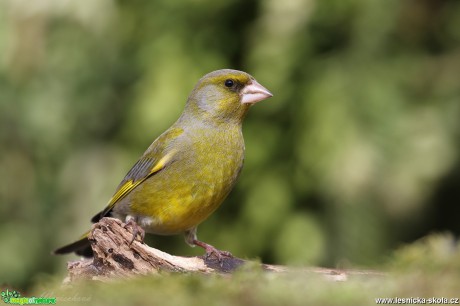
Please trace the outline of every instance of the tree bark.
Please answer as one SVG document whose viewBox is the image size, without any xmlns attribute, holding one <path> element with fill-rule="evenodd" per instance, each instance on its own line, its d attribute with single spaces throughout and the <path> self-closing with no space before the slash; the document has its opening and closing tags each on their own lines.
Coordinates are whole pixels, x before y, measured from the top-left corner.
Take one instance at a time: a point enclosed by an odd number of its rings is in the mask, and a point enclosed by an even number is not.
<svg viewBox="0 0 460 306">
<path fill-rule="evenodd" d="M 84 259 L 68 263 L 68 270 L 69 274 L 65 281 L 67 283 L 82 279 L 106 281 L 115 278 L 131 277 L 137 275 L 157 274 L 163 272 L 176 273 L 229 274 L 246 264 L 259 265 L 264 271 L 279 272 L 287 272 L 291 271 L 320 274 L 331 280 L 340 281 L 346 280 L 351 276 L 382 276 L 383 273 L 372 271 L 343 270 L 322 268 L 290 268 L 283 266 L 260 264 L 234 257 L 224 257 L 220 263 L 214 256 L 207 258 L 205 256 L 191 257 L 174 256 L 151 247 L 136 240 L 130 245 L 133 233 L 128 229 L 124 229 L 122 221 L 112 218 L 104 218 L 99 222 L 94 224 L 89 237 L 94 255 L 93 259 Z"/>
</svg>

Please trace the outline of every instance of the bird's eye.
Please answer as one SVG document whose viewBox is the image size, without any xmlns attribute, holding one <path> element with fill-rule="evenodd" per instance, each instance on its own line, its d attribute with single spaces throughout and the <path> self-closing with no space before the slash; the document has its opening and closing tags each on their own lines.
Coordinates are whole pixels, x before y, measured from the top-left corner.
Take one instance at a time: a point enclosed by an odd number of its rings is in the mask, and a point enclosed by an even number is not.
<svg viewBox="0 0 460 306">
<path fill-rule="evenodd" d="M 230 79 L 226 79 L 228 80 L 225 80 L 225 86 L 230 88 L 231 87 L 234 85 L 234 81 Z"/>
</svg>

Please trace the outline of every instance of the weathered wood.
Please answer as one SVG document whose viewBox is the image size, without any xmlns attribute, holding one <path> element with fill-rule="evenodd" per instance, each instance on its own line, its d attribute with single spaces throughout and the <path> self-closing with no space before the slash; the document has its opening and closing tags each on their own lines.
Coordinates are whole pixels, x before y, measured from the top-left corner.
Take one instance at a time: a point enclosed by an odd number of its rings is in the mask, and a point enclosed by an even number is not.
<svg viewBox="0 0 460 306">
<path fill-rule="evenodd" d="M 114 278 L 127 277 L 165 272 L 194 273 L 212 274 L 210 273 L 228 274 L 249 262 L 244 259 L 224 257 L 220 263 L 215 257 L 205 258 L 205 256 L 191 257 L 174 256 L 151 247 L 136 240 L 129 246 L 133 233 L 128 229 L 124 229 L 122 221 L 112 218 L 104 218 L 99 222 L 94 224 L 89 237 L 94 254 L 94 258 L 81 260 L 68 263 L 69 275 L 65 282 L 70 283 L 76 280 L 85 279 L 107 281 Z M 337 281 L 344 281 L 351 275 L 382 275 L 382 273 L 371 271 L 348 271 L 322 268 L 298 269 L 292 269 L 287 267 L 261 264 L 261 268 L 267 271 L 278 272 L 299 271 L 307 273 L 319 273 L 330 279 Z"/>
</svg>

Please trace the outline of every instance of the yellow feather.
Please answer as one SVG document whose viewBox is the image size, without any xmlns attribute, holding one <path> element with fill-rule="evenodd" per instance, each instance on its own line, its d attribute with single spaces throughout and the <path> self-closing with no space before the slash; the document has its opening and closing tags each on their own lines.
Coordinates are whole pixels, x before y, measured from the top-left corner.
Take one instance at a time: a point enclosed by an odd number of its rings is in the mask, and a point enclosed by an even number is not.
<svg viewBox="0 0 460 306">
<path fill-rule="evenodd" d="M 167 154 L 158 161 L 152 168 L 148 175 L 136 181 L 130 180 L 126 182 L 121 186 L 110 200 L 108 204 L 108 208 L 112 208 L 115 204 L 117 202 L 124 197 L 131 191 L 140 184 L 146 179 L 157 172 L 161 170 L 169 163 L 176 152 L 177 151 L 173 150 Z"/>
</svg>

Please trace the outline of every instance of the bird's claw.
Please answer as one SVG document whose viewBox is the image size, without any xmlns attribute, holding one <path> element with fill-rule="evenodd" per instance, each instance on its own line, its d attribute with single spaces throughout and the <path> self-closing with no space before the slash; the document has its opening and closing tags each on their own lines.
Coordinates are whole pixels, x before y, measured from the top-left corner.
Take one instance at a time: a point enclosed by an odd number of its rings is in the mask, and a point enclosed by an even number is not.
<svg viewBox="0 0 460 306">
<path fill-rule="evenodd" d="M 135 219 L 129 219 L 124 226 L 124 229 L 126 229 L 129 227 L 131 227 L 133 234 L 132 238 L 129 244 L 130 245 L 132 244 L 138 235 L 139 235 L 140 239 L 140 242 L 143 243 L 144 241 L 145 236 L 145 232 L 144 229 L 139 226 L 134 220 Z"/>
<path fill-rule="evenodd" d="M 233 256 L 230 252 L 226 251 L 219 250 L 211 246 L 209 247 L 211 248 L 206 248 L 206 252 L 205 257 L 206 260 L 210 259 L 213 255 L 217 258 L 218 262 L 222 265 L 223 263 L 224 257 L 231 258 L 233 258 Z"/>
<path fill-rule="evenodd" d="M 223 267 L 224 257 L 230 258 L 233 258 L 233 256 L 230 252 L 226 251 L 222 251 L 217 249 L 211 245 L 208 244 L 198 240 L 194 239 L 193 244 L 201 247 L 205 249 L 206 254 L 205 252 L 204 258 L 205 260 L 209 260 L 214 255 L 220 264 Z"/>
</svg>

